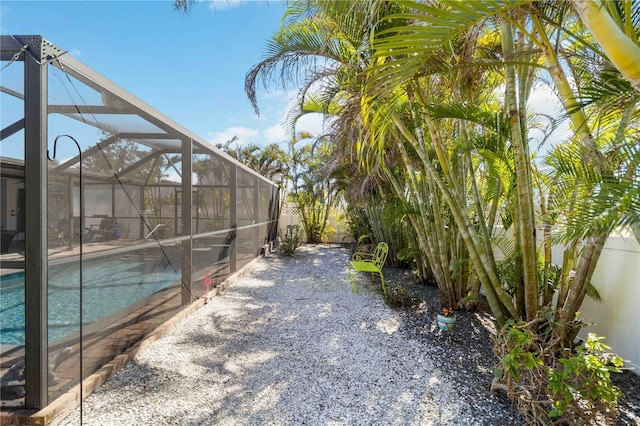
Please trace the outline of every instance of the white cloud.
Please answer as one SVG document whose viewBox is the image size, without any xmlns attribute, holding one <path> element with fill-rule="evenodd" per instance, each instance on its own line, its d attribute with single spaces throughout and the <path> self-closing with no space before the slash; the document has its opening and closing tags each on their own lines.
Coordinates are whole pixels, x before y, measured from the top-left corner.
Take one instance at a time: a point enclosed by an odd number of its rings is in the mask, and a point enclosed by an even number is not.
<svg viewBox="0 0 640 426">
<path fill-rule="evenodd" d="M 545 85 L 539 85 L 534 88 L 529 99 L 529 107 L 534 111 L 541 114 L 545 114 L 555 119 L 559 119 L 566 113 L 558 97 L 551 88 Z M 544 152 L 551 145 L 555 145 L 568 138 L 572 134 L 568 120 L 564 120 L 554 131 L 549 137 L 543 150 Z M 543 135 L 541 131 L 537 130 L 531 130 L 530 136 L 539 141 L 542 139 Z"/>
<path fill-rule="evenodd" d="M 287 144 L 290 138 L 286 133 L 283 128 L 282 124 L 277 124 L 267 128 L 261 132 L 263 137 L 262 141 L 265 145 L 274 144 L 272 143 L 281 144 Z"/>
<path fill-rule="evenodd" d="M 304 131 L 313 134 L 314 136 L 318 136 L 324 133 L 323 115 L 319 113 L 310 113 L 299 118 L 296 124 L 296 132 Z M 298 90 L 291 90 L 287 92 L 287 103 L 281 107 L 281 123 L 286 123 L 288 116 L 292 110 L 298 110 Z M 286 132 L 289 132 L 289 129 L 285 129 Z"/>
<path fill-rule="evenodd" d="M 324 118 L 322 114 L 317 113 L 309 114 L 304 116 L 299 119 L 296 125 L 296 132 L 306 132 L 310 133 L 315 136 L 319 136 L 325 133 L 324 126 Z"/>
<path fill-rule="evenodd" d="M 279 90 L 267 91 L 259 90 L 257 94 L 257 100 L 260 114 L 255 116 L 257 119 L 269 121 L 270 117 L 277 116 L 281 118 L 285 116 L 291 106 L 295 105 L 295 99 L 297 94 L 297 90 L 293 91 L 287 91 Z M 258 86 L 262 87 L 259 83 Z"/>
<path fill-rule="evenodd" d="M 251 143 L 259 143 L 258 136 L 259 132 L 254 129 L 243 127 L 231 127 L 225 129 L 221 132 L 209 132 L 207 140 L 214 145 L 220 144 L 224 144 L 235 136 L 237 138 L 236 143 L 239 145 L 245 145 Z"/>
<path fill-rule="evenodd" d="M 277 99 L 287 101 L 293 98 L 297 97 L 298 90 L 291 90 L 285 91 L 281 89 L 277 88 L 273 88 L 268 90 L 262 89 L 262 87 L 259 83 L 258 85 L 261 90 L 258 91 L 258 96 L 261 96 L 267 99 Z"/>
<path fill-rule="evenodd" d="M 266 103 L 266 113 L 261 114 L 260 119 L 255 118 L 250 127 L 239 126 L 235 127 L 228 127 L 219 132 L 209 132 L 206 139 L 214 145 L 223 144 L 237 136 L 237 140 L 233 145 L 245 145 L 252 143 L 264 146 L 275 143 L 286 149 L 291 138 L 284 124 L 290 108 L 296 104 L 297 90 L 278 91 L 278 95 L 271 97 Z M 309 114 L 300 118 L 296 126 L 296 131 L 310 133 L 314 136 L 319 136 L 325 133 L 326 126 L 322 114 Z"/>
<path fill-rule="evenodd" d="M 209 3 L 209 8 L 214 11 L 221 11 L 242 6 L 248 0 L 210 0 Z"/>
<path fill-rule="evenodd" d="M 545 85 L 538 85 L 533 90 L 529 99 L 529 104 L 535 111 L 551 115 L 552 116 L 557 116 L 562 110 L 562 106 L 559 101 L 558 97 L 551 88 Z"/>
</svg>

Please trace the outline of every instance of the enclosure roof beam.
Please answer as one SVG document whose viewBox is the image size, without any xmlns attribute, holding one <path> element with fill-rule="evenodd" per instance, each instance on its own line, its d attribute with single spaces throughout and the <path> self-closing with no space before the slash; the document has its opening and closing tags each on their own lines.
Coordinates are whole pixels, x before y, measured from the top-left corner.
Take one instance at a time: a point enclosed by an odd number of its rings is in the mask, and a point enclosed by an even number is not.
<svg viewBox="0 0 640 426">
<path fill-rule="evenodd" d="M 101 94 L 108 99 L 110 95 L 116 102 L 123 101 L 131 111 L 152 124 L 170 133 L 178 132 L 183 135 L 188 135 L 190 132 L 172 120 L 115 84 L 78 60 L 70 55 L 66 54 L 59 57 L 53 64 L 59 66 L 59 68 L 101 93 Z"/>
<path fill-rule="evenodd" d="M 4 86 L 0 85 L 0 92 L 6 93 L 19 99 L 24 100 L 24 95 L 21 93 Z"/>
<path fill-rule="evenodd" d="M 83 154 L 85 158 L 95 153 L 101 149 L 106 147 L 114 143 L 120 139 L 117 135 L 113 135 L 101 141 L 100 141 L 95 145 L 86 150 Z M 75 164 L 79 162 L 80 157 L 79 155 L 70 159 L 56 167 L 51 170 L 52 173 L 60 172 L 64 169 L 68 168 Z"/>
<path fill-rule="evenodd" d="M 20 42 L 13 37 L 6 35 L 0 36 L 0 60 L 5 61 L 10 61 L 14 59 L 14 55 L 18 54 L 21 50 L 23 46 Z M 24 59 L 23 54 L 21 58 L 16 58 L 16 60 L 23 61 Z"/>
<path fill-rule="evenodd" d="M 36 62 L 41 65 L 67 53 L 39 35 L 4 35 L 0 37 L 0 60 L 5 61 L 24 61 L 26 53 Z"/>
<path fill-rule="evenodd" d="M 162 133 L 155 133 L 133 132 L 124 132 L 118 133 L 119 139 L 129 139 L 138 141 L 142 142 L 146 139 L 179 139 L 183 136 L 176 133 L 172 134 Z"/>
<path fill-rule="evenodd" d="M 71 114 L 115 114 L 132 115 L 131 111 L 124 110 L 120 108 L 100 105 L 49 105 L 48 110 L 49 113 L 58 113 L 66 115 Z"/>
<path fill-rule="evenodd" d="M 208 151 L 213 153 L 220 157 L 224 158 L 228 162 L 236 165 L 247 172 L 269 183 L 274 184 L 271 181 L 207 142 L 198 136 L 131 94 L 119 86 L 104 77 L 69 54 L 65 54 L 58 57 L 53 63 L 79 80 L 103 94 L 112 95 L 115 99 L 123 101 L 131 107 L 137 115 L 170 134 L 174 134 L 176 132 L 180 135 L 179 139 L 189 138 L 194 142 L 204 147 Z"/>
<path fill-rule="evenodd" d="M 125 168 L 119 172 L 119 177 L 122 177 L 134 170 L 138 168 L 148 162 L 165 154 L 170 153 L 176 153 L 172 150 L 159 150 L 151 152 L 151 154 L 143 158 L 134 164 L 130 166 Z"/>
<path fill-rule="evenodd" d="M 59 48 L 39 35 L 29 35 L 9 36 L 3 35 L 0 39 L 0 56 L 3 61 L 24 61 L 25 55 L 31 56 L 41 64 L 48 63 L 57 67 L 98 92 L 102 95 L 106 106 L 92 105 L 77 106 L 53 105 L 48 109 L 50 113 L 70 114 L 70 118 L 78 120 L 77 114 L 127 114 L 136 115 L 151 124 L 167 132 L 167 134 L 159 137 L 139 134 L 128 139 L 152 139 L 173 138 L 183 140 L 192 140 L 194 154 L 202 150 L 222 158 L 225 163 L 237 166 L 248 173 L 266 182 L 273 184 L 270 180 L 230 156 L 166 116 L 95 71 L 65 51 Z M 56 169 L 67 168 L 79 160 L 75 158 L 66 162 Z M 84 122 L 97 128 L 101 125 L 90 120 Z M 16 92 L 11 93 L 3 89 L 4 91 L 18 97 L 23 96 Z M 151 141 L 149 147 L 155 147 Z M 87 151 L 83 155 L 91 154 Z M 108 104 L 113 101 L 113 105 Z"/>
<path fill-rule="evenodd" d="M 130 111 L 124 111 L 115 107 L 94 106 L 54 105 L 52 110 L 50 107 L 49 112 L 54 113 L 58 113 L 74 120 L 79 121 L 97 128 L 101 130 L 109 131 L 106 126 L 102 127 L 96 115 L 105 114 L 118 114 L 123 115 L 140 116 Z M 144 133 L 140 132 L 118 133 L 122 139 L 133 139 L 137 138 L 146 139 L 177 139 L 184 136 L 170 129 L 160 129 L 168 131 L 166 133 Z M 91 115 L 95 120 L 86 120 L 83 114 Z"/>
<path fill-rule="evenodd" d="M 0 141 L 1 141 L 16 133 L 21 130 L 25 128 L 25 122 L 24 118 L 22 118 L 14 123 L 0 130 Z"/>
</svg>

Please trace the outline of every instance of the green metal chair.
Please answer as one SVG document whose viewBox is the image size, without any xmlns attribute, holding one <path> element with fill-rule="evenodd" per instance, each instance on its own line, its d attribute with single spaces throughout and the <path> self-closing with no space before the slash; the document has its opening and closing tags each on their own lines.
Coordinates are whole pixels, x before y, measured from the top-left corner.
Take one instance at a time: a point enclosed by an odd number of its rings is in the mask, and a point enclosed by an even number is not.
<svg viewBox="0 0 640 426">
<path fill-rule="evenodd" d="M 349 279 L 351 279 L 351 269 L 354 271 L 353 286 L 353 292 L 357 293 L 356 281 L 358 272 L 370 272 L 372 275 L 377 274 L 380 276 L 384 295 L 387 295 L 382 271 L 388 252 L 388 245 L 384 242 L 377 243 L 377 245 L 373 253 L 355 252 L 350 263 L 349 275 Z"/>
</svg>

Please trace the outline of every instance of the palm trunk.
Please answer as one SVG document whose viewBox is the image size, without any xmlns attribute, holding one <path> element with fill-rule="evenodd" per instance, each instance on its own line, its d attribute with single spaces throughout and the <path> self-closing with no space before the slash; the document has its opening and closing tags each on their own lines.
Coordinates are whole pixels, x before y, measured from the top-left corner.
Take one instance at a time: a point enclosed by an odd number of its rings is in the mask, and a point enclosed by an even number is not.
<svg viewBox="0 0 640 426">
<path fill-rule="evenodd" d="M 397 143 L 402 158 L 406 166 L 410 192 L 418 202 L 420 216 L 409 215 L 411 222 L 420 238 L 419 243 L 422 249 L 427 255 L 431 269 L 443 299 L 450 306 L 455 306 L 457 301 L 452 291 L 452 284 L 450 272 L 450 260 L 447 247 L 447 237 L 443 233 L 445 228 L 442 222 L 442 216 L 440 210 L 440 202 L 437 198 L 433 186 L 428 185 L 431 189 L 421 190 L 422 185 L 416 180 L 416 174 L 412 168 L 410 159 L 402 143 Z M 389 176 L 398 195 L 402 197 L 402 190 L 394 177 Z M 434 219 L 433 223 L 428 221 L 429 214 L 426 209 L 432 209 Z M 430 199 L 426 200 L 425 195 Z"/>
<path fill-rule="evenodd" d="M 543 233 L 544 261 L 543 286 L 543 303 L 545 307 L 551 304 L 553 295 L 549 286 L 550 273 L 552 265 L 552 245 L 550 241 L 551 236 L 552 224 L 550 220 L 548 220 L 544 197 L 541 197 L 540 207 L 541 205 L 541 214 L 544 218 Z M 542 195 L 542 188 L 541 193 Z"/>
<path fill-rule="evenodd" d="M 514 248 L 515 257 L 514 261 L 515 277 L 515 282 L 512 284 L 515 286 L 514 303 L 516 308 L 523 316 L 527 317 L 526 311 L 525 288 L 523 275 L 522 234 L 522 225 L 519 219 L 520 215 L 520 211 L 518 205 L 518 200 L 517 198 L 512 202 L 516 205 L 513 208 Z"/>
<path fill-rule="evenodd" d="M 596 237 L 589 238 L 583 249 L 579 259 L 572 285 L 569 289 L 564 305 L 560 307 L 560 313 L 559 324 L 554 330 L 555 335 L 562 338 L 566 346 L 570 345 L 576 336 L 579 329 L 575 329 L 572 323 L 584 299 L 594 271 L 601 254 L 608 235 L 603 234 Z"/>
<path fill-rule="evenodd" d="M 412 144 L 419 154 L 424 168 L 434 181 L 448 204 L 452 214 L 467 248 L 479 279 L 487 292 L 487 298 L 499 326 L 502 327 L 506 321 L 505 312 L 509 313 L 512 318 L 521 319 L 520 315 L 515 309 L 509 297 L 502 288 L 495 269 L 495 265 L 492 265 L 476 233 L 473 225 L 466 214 L 466 209 L 459 205 L 458 200 L 450 191 L 450 186 L 445 183 L 437 171 L 424 155 L 414 136 L 394 112 L 390 117 L 405 138 Z"/>
<path fill-rule="evenodd" d="M 465 161 L 467 166 L 473 198 L 473 203 L 482 235 L 482 239 L 485 243 L 485 249 L 490 257 L 492 262 L 495 263 L 495 259 L 491 242 L 491 235 L 486 223 L 480 195 L 477 185 L 470 151 L 467 149 L 465 152 Z M 461 122 L 461 135 L 465 144 L 468 144 L 468 135 L 465 122 Z"/>
<path fill-rule="evenodd" d="M 604 160 L 598 148 L 595 140 L 589 128 L 587 116 L 575 98 L 572 87 L 548 38 L 544 28 L 537 17 L 533 17 L 533 21 L 540 36 L 541 40 L 541 47 L 545 55 L 549 68 L 548 70 L 558 91 L 558 94 L 572 124 L 576 133 L 584 144 L 583 157 L 590 160 L 599 169 L 603 168 Z"/>
<path fill-rule="evenodd" d="M 495 221 L 497 216 L 498 210 L 498 205 L 500 200 L 500 196 L 502 191 L 500 180 L 495 179 L 495 187 L 492 202 L 487 221 L 487 226 L 490 238 L 493 234 L 495 225 Z"/>
<path fill-rule="evenodd" d="M 640 47 L 635 44 L 631 38 L 631 34 L 627 34 L 617 25 L 600 0 L 571 0 L 572 4 L 579 15 L 582 21 L 592 34 L 594 38 L 601 47 L 609 59 L 627 80 L 638 90 L 640 90 Z M 632 17 L 629 10 L 629 16 L 626 17 L 629 23 Z"/>
<path fill-rule="evenodd" d="M 556 303 L 557 308 L 563 306 L 566 302 L 566 298 L 571 285 L 571 273 L 574 267 L 577 242 L 573 241 L 568 243 L 563 252 L 563 261 L 560 282 L 560 286 Z"/>
<path fill-rule="evenodd" d="M 505 67 L 506 75 L 506 88 L 505 101 L 511 125 L 511 136 L 514 155 L 516 177 L 517 183 L 518 215 L 517 215 L 521 233 L 523 274 L 526 318 L 531 319 L 536 318 L 539 307 L 539 295 L 537 269 L 537 260 L 535 234 L 535 224 L 533 210 L 533 199 L 529 177 L 530 173 L 530 164 L 528 160 L 528 146 L 523 135 L 523 125 L 520 121 L 517 94 L 517 86 L 515 66 L 507 63 Z M 503 53 L 506 62 L 513 60 L 515 54 L 511 24 L 503 18 L 501 22 L 502 42 Z"/>
</svg>

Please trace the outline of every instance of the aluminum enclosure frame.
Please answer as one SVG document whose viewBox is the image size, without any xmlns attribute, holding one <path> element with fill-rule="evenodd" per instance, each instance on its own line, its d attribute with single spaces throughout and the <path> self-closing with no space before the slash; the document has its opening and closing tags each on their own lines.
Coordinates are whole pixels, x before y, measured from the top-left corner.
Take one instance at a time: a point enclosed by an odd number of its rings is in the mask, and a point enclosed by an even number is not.
<svg viewBox="0 0 640 426">
<path fill-rule="evenodd" d="M 180 224 L 183 234 L 174 238 L 182 246 L 182 280 L 191 285 L 192 228 L 193 154 L 212 154 L 229 168 L 230 226 L 234 236 L 237 230 L 237 177 L 239 169 L 255 178 L 253 208 L 257 218 L 260 188 L 271 188 L 272 197 L 279 199 L 279 186 L 239 162 L 98 73 L 39 35 L 11 36 L 2 35 L 0 39 L 0 59 L 5 62 L 24 62 L 24 95 L 8 87 L 0 86 L 2 93 L 24 100 L 24 118 L 8 125 L 2 122 L 0 142 L 24 129 L 26 210 L 25 215 L 25 283 L 25 313 L 25 370 L 26 392 L 24 408 L 36 411 L 48 405 L 47 363 L 48 333 L 48 275 L 47 194 L 49 167 L 47 159 L 48 135 L 48 115 L 56 113 L 99 128 L 100 123 L 82 119 L 83 115 L 118 114 L 134 115 L 161 130 L 152 132 L 115 132 L 111 138 L 131 138 L 162 155 L 168 153 L 181 155 L 181 212 Z M 50 66 L 56 67 L 102 95 L 116 105 L 48 105 L 48 70 Z M 236 242 L 232 240 L 230 246 L 230 272 L 236 272 Z M 193 294 L 189 288 L 182 288 L 182 305 L 193 303 Z M 79 156 L 56 166 L 61 170 L 70 169 L 79 162 Z M 129 168 L 134 169 L 154 159 L 147 158 Z M 279 202 L 276 200 L 275 229 L 279 215 Z M 91 150 L 97 150 L 99 144 L 109 145 L 109 140 L 102 140 Z M 170 140 L 178 140 L 179 144 L 172 144 Z M 273 217 L 266 224 L 273 225 Z M 254 233 L 259 240 L 257 226 Z"/>
</svg>

